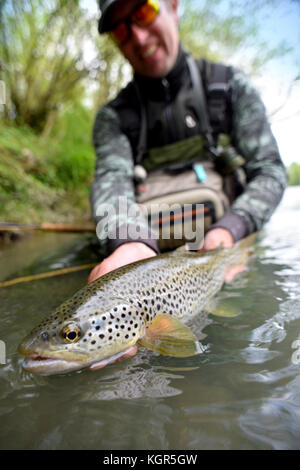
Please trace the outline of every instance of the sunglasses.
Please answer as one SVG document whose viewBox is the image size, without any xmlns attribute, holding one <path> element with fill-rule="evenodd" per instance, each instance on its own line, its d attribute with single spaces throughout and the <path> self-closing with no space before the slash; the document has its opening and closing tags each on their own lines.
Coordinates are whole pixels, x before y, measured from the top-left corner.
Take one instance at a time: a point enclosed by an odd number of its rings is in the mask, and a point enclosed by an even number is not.
<svg viewBox="0 0 300 470">
<path fill-rule="evenodd" d="M 130 16 L 124 20 L 119 22 L 115 27 L 111 29 L 110 34 L 113 39 L 118 45 L 122 45 L 126 43 L 130 37 L 131 33 L 130 25 L 133 23 L 140 27 L 144 28 L 150 25 L 155 20 L 158 15 L 160 11 L 160 4 L 159 0 L 147 0 L 147 1 L 138 6 Z"/>
</svg>

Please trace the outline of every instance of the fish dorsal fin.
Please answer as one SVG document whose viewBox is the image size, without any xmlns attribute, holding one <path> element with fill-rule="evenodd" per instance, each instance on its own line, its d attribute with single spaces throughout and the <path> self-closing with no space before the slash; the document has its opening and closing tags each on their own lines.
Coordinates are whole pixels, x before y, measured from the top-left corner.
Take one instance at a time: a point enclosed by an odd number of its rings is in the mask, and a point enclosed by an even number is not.
<svg viewBox="0 0 300 470">
<path fill-rule="evenodd" d="M 193 333 L 190 328 L 185 325 L 179 320 L 167 314 L 158 314 L 151 324 L 146 329 L 145 336 L 138 341 L 140 345 L 164 355 L 178 357 L 187 357 L 195 355 L 202 352 L 201 347 L 196 337 Z"/>
</svg>

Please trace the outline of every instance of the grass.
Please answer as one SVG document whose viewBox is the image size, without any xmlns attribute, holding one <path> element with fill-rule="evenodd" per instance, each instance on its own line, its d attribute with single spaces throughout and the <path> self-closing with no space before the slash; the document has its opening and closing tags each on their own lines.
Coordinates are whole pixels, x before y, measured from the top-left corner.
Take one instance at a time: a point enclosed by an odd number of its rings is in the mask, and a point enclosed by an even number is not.
<svg viewBox="0 0 300 470">
<path fill-rule="evenodd" d="M 292 163 L 288 168 L 289 184 L 292 185 L 300 185 L 300 165 L 296 163 Z"/>
<path fill-rule="evenodd" d="M 81 222 L 90 218 L 89 191 L 93 177 L 95 157 L 91 141 L 93 118 L 83 106 L 77 105 L 66 111 L 56 124 L 49 137 L 45 138 L 36 134 L 29 128 L 0 123 L 0 221 L 6 221 L 28 223 L 51 222 Z"/>
</svg>

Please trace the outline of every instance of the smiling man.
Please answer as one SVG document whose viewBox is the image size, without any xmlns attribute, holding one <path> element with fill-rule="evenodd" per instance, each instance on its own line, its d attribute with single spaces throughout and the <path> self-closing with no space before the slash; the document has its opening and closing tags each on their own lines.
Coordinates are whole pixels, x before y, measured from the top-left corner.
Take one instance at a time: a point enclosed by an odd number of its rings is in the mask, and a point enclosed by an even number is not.
<svg viewBox="0 0 300 470">
<path fill-rule="evenodd" d="M 99 28 L 101 33 L 111 28 L 111 33 L 118 44 L 122 53 L 132 66 L 135 72 L 148 77 L 157 78 L 166 76 L 175 63 L 178 53 L 179 44 L 178 35 L 178 27 L 177 2 L 163 1 L 162 4 L 155 0 L 147 2 L 142 2 L 138 0 L 132 1 L 102 2 L 103 6 L 103 14 L 101 19 Z"/>
<path fill-rule="evenodd" d="M 101 16 L 99 22 L 99 32 L 110 34 L 124 56 L 132 66 L 134 73 L 133 80 L 115 98 L 98 112 L 94 128 L 94 144 L 97 157 L 95 177 L 91 193 L 91 204 L 96 223 L 101 222 L 97 234 L 108 256 L 90 274 L 89 281 L 125 264 L 156 255 L 159 251 L 158 244 L 143 212 L 138 208 L 133 215 L 127 208 L 144 199 L 139 197 L 139 174 L 145 167 L 152 176 L 159 169 L 164 175 L 176 174 L 177 189 L 171 191 L 162 186 L 162 193 L 183 194 L 189 189 L 208 190 L 202 199 L 213 209 L 213 216 L 204 239 L 203 249 L 213 249 L 220 245 L 230 247 L 238 240 L 260 229 L 272 214 L 281 198 L 287 182 L 286 173 L 267 119 L 264 106 L 258 94 L 244 73 L 237 69 L 199 59 L 195 60 L 182 48 L 178 32 L 178 0 L 100 0 Z M 187 172 L 195 174 L 191 189 L 185 186 Z M 126 197 L 126 210 L 119 210 L 120 197 Z M 115 209 L 105 216 L 102 209 L 109 205 Z M 219 177 L 220 183 L 218 188 L 209 182 Z M 219 137 L 225 135 L 227 144 L 221 145 Z M 183 175 L 180 181 L 179 163 Z M 217 215 L 219 205 L 223 212 Z M 219 197 L 219 203 L 213 196 Z"/>
</svg>

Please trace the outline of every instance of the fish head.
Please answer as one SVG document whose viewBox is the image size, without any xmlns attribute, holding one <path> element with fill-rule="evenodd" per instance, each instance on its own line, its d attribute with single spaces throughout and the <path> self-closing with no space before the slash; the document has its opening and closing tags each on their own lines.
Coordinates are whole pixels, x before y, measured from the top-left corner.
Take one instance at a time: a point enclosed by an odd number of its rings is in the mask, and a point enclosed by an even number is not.
<svg viewBox="0 0 300 470">
<path fill-rule="evenodd" d="M 101 302 L 98 296 L 93 296 L 79 305 L 76 298 L 63 304 L 29 333 L 20 344 L 18 349 L 19 353 L 25 356 L 23 367 L 26 371 L 46 375 L 64 373 L 89 367 L 99 363 L 105 365 L 115 360 L 127 352 L 137 341 L 143 333 L 144 329 L 141 314 L 129 304 L 121 299 L 109 299 L 109 302 Z"/>
</svg>

